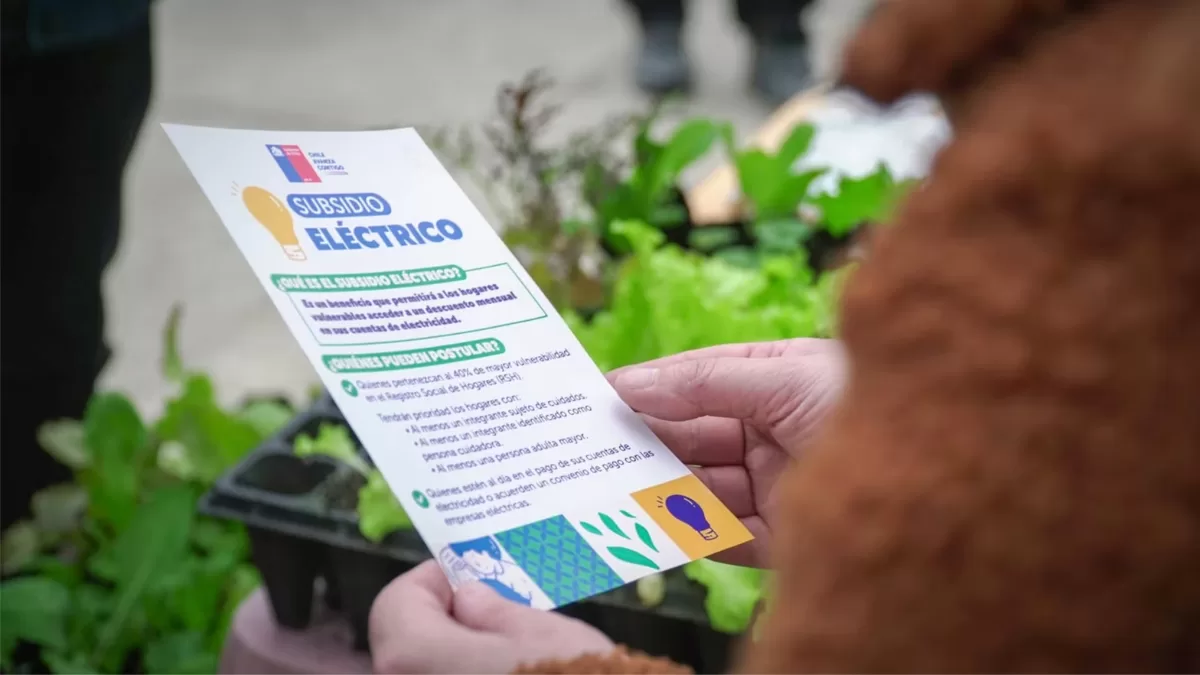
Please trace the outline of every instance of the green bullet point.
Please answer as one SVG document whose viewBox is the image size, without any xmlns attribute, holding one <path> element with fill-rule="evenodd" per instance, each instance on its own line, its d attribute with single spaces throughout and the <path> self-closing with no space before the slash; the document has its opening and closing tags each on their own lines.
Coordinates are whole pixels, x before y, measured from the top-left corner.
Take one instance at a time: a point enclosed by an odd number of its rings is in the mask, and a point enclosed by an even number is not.
<svg viewBox="0 0 1200 675">
<path fill-rule="evenodd" d="M 341 385 L 342 389 L 349 395 L 353 397 L 357 397 L 358 391 L 354 384 L 348 380 L 342 380 Z"/>
<path fill-rule="evenodd" d="M 414 490 L 411 495 L 415 503 L 422 508 L 429 508 L 429 502 L 426 496 L 422 492 L 418 490 Z"/>
</svg>

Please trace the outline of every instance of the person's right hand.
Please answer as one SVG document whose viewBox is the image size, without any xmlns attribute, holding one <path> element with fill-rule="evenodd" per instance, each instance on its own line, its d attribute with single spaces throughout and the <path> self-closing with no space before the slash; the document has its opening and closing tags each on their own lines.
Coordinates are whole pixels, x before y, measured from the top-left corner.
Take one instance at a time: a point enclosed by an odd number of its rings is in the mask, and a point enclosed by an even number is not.
<svg viewBox="0 0 1200 675">
<path fill-rule="evenodd" d="M 623 400 L 642 416 L 661 440 L 736 514 L 754 535 L 756 540 L 714 557 L 724 563 L 765 566 L 770 542 L 773 489 L 778 478 L 808 442 L 840 394 L 846 374 L 841 344 L 833 340 L 796 339 L 776 342 L 718 346 L 685 353 L 613 371 L 607 377 Z"/>
</svg>

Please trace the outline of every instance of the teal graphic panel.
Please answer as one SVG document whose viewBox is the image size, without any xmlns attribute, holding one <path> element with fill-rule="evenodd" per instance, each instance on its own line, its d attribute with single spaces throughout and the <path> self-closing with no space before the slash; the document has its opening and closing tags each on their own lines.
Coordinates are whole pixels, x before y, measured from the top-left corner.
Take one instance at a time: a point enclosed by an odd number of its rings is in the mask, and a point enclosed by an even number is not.
<svg viewBox="0 0 1200 675">
<path fill-rule="evenodd" d="M 511 557 L 556 605 L 567 604 L 621 586 L 624 582 L 584 540 L 565 518 L 560 515 L 502 532 L 494 535 Z"/>
</svg>

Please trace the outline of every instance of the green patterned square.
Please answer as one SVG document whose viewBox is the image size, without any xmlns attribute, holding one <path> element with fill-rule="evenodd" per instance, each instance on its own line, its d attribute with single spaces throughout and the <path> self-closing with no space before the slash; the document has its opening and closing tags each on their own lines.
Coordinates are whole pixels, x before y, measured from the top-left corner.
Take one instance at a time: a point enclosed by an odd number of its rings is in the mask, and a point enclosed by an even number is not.
<svg viewBox="0 0 1200 675">
<path fill-rule="evenodd" d="M 556 605 L 563 605 L 616 588 L 625 583 L 586 542 L 565 517 L 560 515 L 495 534 L 496 538 L 513 559 Z"/>
</svg>

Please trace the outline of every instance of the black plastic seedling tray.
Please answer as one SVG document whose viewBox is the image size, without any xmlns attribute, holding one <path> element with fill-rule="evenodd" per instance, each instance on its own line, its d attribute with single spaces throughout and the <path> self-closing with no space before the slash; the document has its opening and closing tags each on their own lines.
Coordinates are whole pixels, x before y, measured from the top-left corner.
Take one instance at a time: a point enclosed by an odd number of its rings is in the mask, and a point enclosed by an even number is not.
<svg viewBox="0 0 1200 675">
<path fill-rule="evenodd" d="M 343 612 L 353 627 L 355 649 L 368 649 L 368 616 L 375 597 L 395 577 L 432 556 L 414 530 L 397 531 L 376 545 L 360 535 L 355 508 L 361 478 L 348 467 L 327 458 L 301 458 L 293 455 L 292 442 L 301 433 L 315 434 L 322 423 L 345 423 L 344 418 L 327 394 L 223 477 L 203 499 L 199 508 L 207 515 L 245 523 L 250 536 L 253 562 L 260 571 L 277 622 L 288 629 L 301 630 L 308 628 L 316 601 Z M 735 637 L 712 630 L 703 606 L 705 591 L 677 570 L 666 573 L 666 600 L 656 608 L 643 607 L 632 584 L 557 610 L 600 628 L 616 642 L 691 666 L 698 672 L 727 672 Z"/>
</svg>

